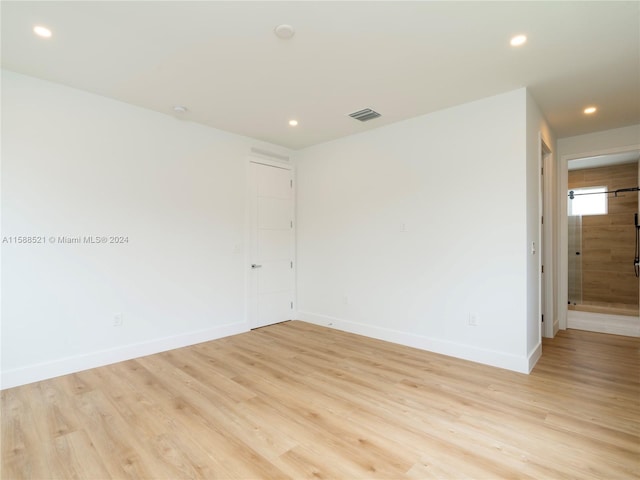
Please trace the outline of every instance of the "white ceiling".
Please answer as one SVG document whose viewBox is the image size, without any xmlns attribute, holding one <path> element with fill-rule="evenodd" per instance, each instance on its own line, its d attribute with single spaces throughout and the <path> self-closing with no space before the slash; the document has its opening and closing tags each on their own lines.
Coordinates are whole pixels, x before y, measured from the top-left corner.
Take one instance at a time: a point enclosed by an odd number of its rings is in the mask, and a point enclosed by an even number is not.
<svg viewBox="0 0 640 480">
<path fill-rule="evenodd" d="M 296 149 L 525 86 L 529 88 L 559 138 L 640 123 L 640 2 L 363 2 L 168 2 L 55 2 L 2 1 L 2 67 L 170 114 L 172 105 L 187 105 L 185 119 Z M 363 124 L 345 115 L 366 106 L 382 113 L 382 117 Z M 280 40 L 272 32 L 281 23 L 293 24 L 297 32 L 291 40 Z M 54 30 L 48 41 L 32 35 L 32 26 L 40 23 Z M 518 50 L 509 45 L 510 36 L 524 32 L 530 41 Z M 600 110 L 590 118 L 582 114 L 583 107 L 595 103 Z M 298 128 L 287 125 L 291 118 L 300 120 Z"/>
<path fill-rule="evenodd" d="M 568 170 L 576 170 L 601 167 L 605 166 L 625 164 L 628 163 L 636 163 L 640 161 L 640 150 L 634 150 L 632 151 L 624 152 L 613 154 L 601 155 L 592 157 L 588 157 L 572 160 L 568 162 Z"/>
</svg>

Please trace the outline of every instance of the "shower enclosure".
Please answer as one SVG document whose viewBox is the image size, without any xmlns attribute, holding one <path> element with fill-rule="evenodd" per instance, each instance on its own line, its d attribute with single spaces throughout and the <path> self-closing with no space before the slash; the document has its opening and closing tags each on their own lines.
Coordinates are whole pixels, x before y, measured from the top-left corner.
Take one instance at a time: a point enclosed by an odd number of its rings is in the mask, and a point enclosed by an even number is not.
<svg viewBox="0 0 640 480">
<path fill-rule="evenodd" d="M 638 192 L 633 190 L 638 184 L 638 161 L 632 163 L 580 169 L 569 169 L 568 245 L 568 308 L 575 311 L 630 316 L 639 316 L 639 284 L 634 263 L 636 252 L 636 235 L 638 230 L 635 224 L 635 216 L 638 211 Z"/>
</svg>

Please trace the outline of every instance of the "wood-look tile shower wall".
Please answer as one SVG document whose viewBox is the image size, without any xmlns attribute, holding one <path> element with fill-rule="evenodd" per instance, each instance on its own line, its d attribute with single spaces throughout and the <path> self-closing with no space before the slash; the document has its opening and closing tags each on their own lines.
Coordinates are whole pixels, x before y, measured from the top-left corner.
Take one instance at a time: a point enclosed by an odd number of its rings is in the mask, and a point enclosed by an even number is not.
<svg viewBox="0 0 640 480">
<path fill-rule="evenodd" d="M 582 216 L 582 286 L 583 302 L 609 303 L 633 305 L 638 305 L 639 297 L 638 278 L 635 277 L 633 262 L 635 251 L 635 238 L 634 215 L 638 210 L 638 192 L 627 192 L 616 197 L 609 195 L 607 215 Z M 593 186 L 605 186 L 610 190 L 638 186 L 638 163 L 569 171 L 568 184 L 570 189 Z"/>
</svg>

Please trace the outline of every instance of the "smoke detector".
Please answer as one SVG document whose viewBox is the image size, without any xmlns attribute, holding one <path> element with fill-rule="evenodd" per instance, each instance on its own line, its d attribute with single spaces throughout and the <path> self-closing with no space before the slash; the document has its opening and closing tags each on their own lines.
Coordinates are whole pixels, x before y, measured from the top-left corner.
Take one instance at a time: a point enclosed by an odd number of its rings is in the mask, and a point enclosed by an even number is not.
<svg viewBox="0 0 640 480">
<path fill-rule="evenodd" d="M 293 37 L 295 33 L 295 32 L 294 28 L 290 25 L 286 24 L 282 24 L 275 27 L 274 32 L 277 37 L 281 39 L 289 39 Z"/>
</svg>

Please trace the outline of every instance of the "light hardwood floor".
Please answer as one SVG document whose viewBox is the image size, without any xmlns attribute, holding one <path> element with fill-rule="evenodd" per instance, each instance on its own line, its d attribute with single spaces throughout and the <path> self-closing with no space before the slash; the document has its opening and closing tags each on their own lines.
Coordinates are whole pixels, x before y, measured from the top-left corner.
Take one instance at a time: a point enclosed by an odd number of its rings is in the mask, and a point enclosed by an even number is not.
<svg viewBox="0 0 640 480">
<path fill-rule="evenodd" d="M 640 414 L 639 339 L 576 331 L 560 332 L 554 340 L 544 342 L 543 356 L 531 375 L 519 374 L 295 321 L 283 323 L 227 338 L 2 391 L 2 479 L 200 478 L 273 479 L 283 478 L 387 479 L 460 478 L 589 478 L 608 479 L 637 478 L 640 474 Z"/>
</svg>

